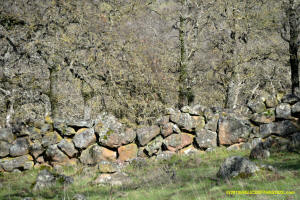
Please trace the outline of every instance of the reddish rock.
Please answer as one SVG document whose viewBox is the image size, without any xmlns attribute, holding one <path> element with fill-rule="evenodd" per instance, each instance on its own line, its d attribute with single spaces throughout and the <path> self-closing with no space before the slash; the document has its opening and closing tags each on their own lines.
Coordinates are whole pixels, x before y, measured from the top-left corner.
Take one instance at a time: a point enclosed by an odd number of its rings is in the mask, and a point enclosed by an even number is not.
<svg viewBox="0 0 300 200">
<path fill-rule="evenodd" d="M 174 134 L 166 138 L 163 143 L 167 148 L 169 150 L 174 152 L 179 150 L 189 145 L 193 142 L 194 136 L 190 134 L 186 133 L 182 133 L 180 134 Z"/>
<path fill-rule="evenodd" d="M 154 125 L 153 126 L 145 127 L 138 129 L 137 130 L 137 137 L 138 141 L 141 146 L 144 146 L 160 133 L 160 128 L 158 126 Z"/>
<path fill-rule="evenodd" d="M 80 158 L 79 158 L 82 163 L 85 164 L 95 164 L 103 160 L 111 161 L 115 161 L 116 159 L 116 152 L 100 146 L 96 144 L 91 146 L 82 152 Z"/>
<path fill-rule="evenodd" d="M 127 161 L 131 159 L 136 158 L 138 153 L 138 148 L 136 144 L 132 143 L 133 144 L 129 144 L 124 146 L 119 147 L 118 150 L 119 158 L 117 158 L 121 161 Z"/>
</svg>

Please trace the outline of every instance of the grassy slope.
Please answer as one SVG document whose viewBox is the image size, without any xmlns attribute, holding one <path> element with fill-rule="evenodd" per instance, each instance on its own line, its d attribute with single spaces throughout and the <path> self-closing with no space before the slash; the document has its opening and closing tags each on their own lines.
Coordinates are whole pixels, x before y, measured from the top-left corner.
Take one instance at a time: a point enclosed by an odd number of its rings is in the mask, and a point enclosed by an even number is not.
<svg viewBox="0 0 300 200">
<path fill-rule="evenodd" d="M 2 184 L 0 191 L 0 199 L 20 199 L 23 197 L 34 197 L 34 199 L 71 199 L 77 193 L 82 193 L 91 200 L 98 199 L 150 199 L 172 200 L 207 199 L 296 199 L 300 199 L 300 158 L 299 154 L 280 152 L 274 153 L 268 160 L 254 162 L 273 165 L 278 170 L 273 172 L 263 170 L 255 175 L 247 179 L 237 178 L 228 182 L 218 181 L 215 175 L 220 165 L 225 158 L 232 155 L 249 155 L 248 151 L 227 151 L 222 148 L 212 153 L 200 154 L 188 157 L 184 156 L 177 156 L 168 161 L 155 162 L 151 161 L 142 164 L 136 163 L 126 168 L 126 172 L 132 177 L 133 182 L 125 186 L 112 188 L 107 186 L 96 186 L 89 183 L 95 178 L 96 174 L 89 172 L 92 176 L 86 174 L 79 170 L 76 173 L 74 169 L 65 168 L 65 174 L 74 174 L 75 183 L 69 187 L 58 183 L 54 188 L 37 193 L 33 193 L 31 189 L 36 177 L 38 170 L 33 170 L 20 174 L 2 174 L 0 177 Z M 229 196 L 224 193 L 228 190 L 280 190 L 295 191 L 296 195 L 241 195 Z"/>
</svg>

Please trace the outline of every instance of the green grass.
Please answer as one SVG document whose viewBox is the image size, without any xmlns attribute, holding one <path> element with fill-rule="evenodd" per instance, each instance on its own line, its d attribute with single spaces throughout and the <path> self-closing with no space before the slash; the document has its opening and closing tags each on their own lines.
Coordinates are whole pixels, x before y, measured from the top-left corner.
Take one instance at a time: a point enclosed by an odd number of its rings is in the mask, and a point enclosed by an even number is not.
<svg viewBox="0 0 300 200">
<path fill-rule="evenodd" d="M 159 161 L 155 162 L 151 160 L 144 163 L 134 163 L 125 169 L 126 173 L 132 177 L 133 182 L 121 187 L 99 186 L 91 184 L 97 175 L 97 172 L 90 170 L 86 173 L 81 169 L 64 168 L 64 174 L 69 175 L 73 175 L 75 181 L 73 185 L 65 186 L 60 183 L 50 189 L 34 193 L 31 189 L 36 178 L 38 170 L 27 171 L 21 174 L 1 174 L 0 179 L 2 186 L 0 190 L 0 199 L 22 199 L 22 197 L 32 197 L 35 199 L 71 199 L 77 193 L 84 194 L 89 200 L 108 199 L 125 199 L 132 200 L 136 199 L 151 200 L 164 200 L 225 199 L 257 199 L 261 200 L 278 199 L 300 199 L 300 154 L 284 152 L 274 152 L 269 159 L 253 161 L 259 164 L 268 164 L 273 166 L 278 170 L 272 171 L 262 170 L 253 176 L 248 178 L 236 178 L 226 182 L 217 179 L 216 174 L 220 165 L 225 158 L 234 155 L 240 155 L 245 156 L 249 155 L 249 151 L 228 151 L 221 148 L 214 152 L 189 156 L 175 156 L 167 161 Z M 228 190 L 232 191 L 243 190 L 273 190 L 296 191 L 295 195 L 225 195 Z"/>
</svg>

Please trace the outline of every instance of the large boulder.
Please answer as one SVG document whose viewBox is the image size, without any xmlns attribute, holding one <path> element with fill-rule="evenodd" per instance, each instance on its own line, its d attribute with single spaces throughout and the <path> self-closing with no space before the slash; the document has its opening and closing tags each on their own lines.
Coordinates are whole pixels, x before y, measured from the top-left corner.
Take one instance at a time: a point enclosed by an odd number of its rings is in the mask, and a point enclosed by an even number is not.
<svg viewBox="0 0 300 200">
<path fill-rule="evenodd" d="M 134 141 L 136 137 L 136 133 L 133 129 L 127 128 L 125 129 L 123 125 L 119 122 L 117 120 L 113 115 L 107 114 L 101 114 L 96 121 L 95 129 L 95 133 L 99 136 L 99 141 L 101 145 L 106 146 L 111 148 L 115 148 L 120 146 L 123 145 L 128 144 Z"/>
<path fill-rule="evenodd" d="M 265 138 L 273 134 L 281 136 L 286 136 L 298 131 L 299 129 L 300 128 L 296 124 L 289 120 L 285 120 L 283 121 L 275 122 L 267 124 L 264 124 L 260 125 L 260 133 L 261 137 Z"/>
<path fill-rule="evenodd" d="M 196 136 L 198 136 L 195 138 L 197 145 L 201 148 L 205 148 L 216 147 L 217 145 L 217 133 L 209 130 L 203 129 L 201 130 L 196 132 Z"/>
<path fill-rule="evenodd" d="M 96 142 L 96 137 L 94 131 L 94 129 L 90 128 L 81 128 L 83 129 L 79 129 L 73 139 L 73 144 L 74 142 L 75 147 L 82 149 L 84 149 L 93 144 Z"/>
<path fill-rule="evenodd" d="M 10 155 L 14 157 L 21 156 L 29 153 L 29 143 L 28 138 L 24 138 L 26 137 L 22 138 L 17 138 L 13 143 L 9 150 Z"/>
<path fill-rule="evenodd" d="M 27 155 L 23 155 L 23 156 L 12 158 L 4 158 L 0 160 L 0 172 L 1 170 L 1 169 L 5 171 L 10 172 L 14 170 L 15 169 L 20 169 L 27 170 L 32 169 L 34 164 L 33 159 L 31 156 Z"/>
<path fill-rule="evenodd" d="M 0 141 L 4 141 L 10 143 L 12 143 L 15 139 L 15 137 L 13 133 L 12 134 L 12 129 L 8 128 L 0 128 Z"/>
<path fill-rule="evenodd" d="M 282 104 L 277 105 L 276 110 L 276 118 L 285 119 L 290 119 L 291 117 L 291 106 L 289 104 L 285 103 L 280 103 Z"/>
<path fill-rule="evenodd" d="M 70 157 L 72 157 L 79 152 L 75 149 L 74 144 L 73 144 L 71 139 L 64 139 L 60 141 L 61 142 L 57 144 L 59 145 L 57 145 L 60 150 L 64 152 L 64 153 Z"/>
<path fill-rule="evenodd" d="M 163 139 L 162 136 L 159 136 L 157 137 L 153 140 L 149 142 L 145 148 L 145 150 L 149 156 L 152 156 L 160 151 L 163 143 Z"/>
<path fill-rule="evenodd" d="M 82 151 L 81 155 L 79 158 L 82 164 L 95 164 L 103 160 L 111 161 L 115 161 L 116 159 L 117 153 L 104 147 L 98 146 L 100 145 L 95 144 L 86 149 L 87 150 Z"/>
<path fill-rule="evenodd" d="M 210 130 L 214 132 L 218 131 L 217 130 L 219 117 L 219 114 L 213 114 L 208 118 L 207 119 L 207 123 L 205 125 L 205 129 Z"/>
<path fill-rule="evenodd" d="M 136 130 L 137 136 L 138 141 L 141 146 L 145 146 L 148 143 L 154 138 L 158 135 L 160 134 L 160 128 L 158 126 L 154 125 L 150 126 L 148 126 L 140 128 Z"/>
<path fill-rule="evenodd" d="M 121 161 L 128 161 L 137 157 L 138 152 L 138 148 L 136 144 L 134 143 L 126 145 L 125 145 L 118 148 L 118 152 L 119 156 L 118 159 Z"/>
<path fill-rule="evenodd" d="M 179 150 L 191 144 L 192 144 L 194 137 L 195 136 L 187 133 L 182 133 L 180 134 L 175 134 L 168 136 L 170 137 L 165 138 L 163 142 L 167 149 L 174 152 Z"/>
<path fill-rule="evenodd" d="M 51 162 L 63 163 L 67 163 L 69 160 L 68 156 L 63 153 L 58 147 L 57 144 L 56 144 L 49 146 L 46 151 L 46 155 L 48 159 L 50 159 Z"/>
<path fill-rule="evenodd" d="M 232 144 L 241 142 L 246 141 L 250 134 L 252 130 L 251 126 L 249 125 L 248 121 L 237 119 L 239 118 L 229 117 L 221 117 L 219 120 L 218 124 L 218 128 L 219 132 L 218 131 L 219 143 L 221 145 L 232 145 Z"/>
<path fill-rule="evenodd" d="M 217 177 L 221 178 L 222 179 L 228 179 L 239 176 L 242 177 L 247 177 L 252 175 L 260 169 L 252 162 L 246 158 L 238 156 L 233 156 L 228 158 L 221 164 L 221 165 L 218 172 L 217 173 Z"/>
</svg>

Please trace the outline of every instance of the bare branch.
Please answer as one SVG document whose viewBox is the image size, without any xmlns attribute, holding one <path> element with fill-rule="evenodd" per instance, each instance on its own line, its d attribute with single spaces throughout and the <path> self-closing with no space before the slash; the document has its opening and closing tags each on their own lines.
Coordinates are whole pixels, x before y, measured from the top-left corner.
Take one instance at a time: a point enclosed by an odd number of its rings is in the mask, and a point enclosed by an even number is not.
<svg viewBox="0 0 300 200">
<path fill-rule="evenodd" d="M 287 42 L 291 42 L 290 41 L 286 36 L 285 33 L 286 35 L 286 31 L 284 34 L 283 30 L 280 30 L 280 33 L 283 40 Z"/>
</svg>

